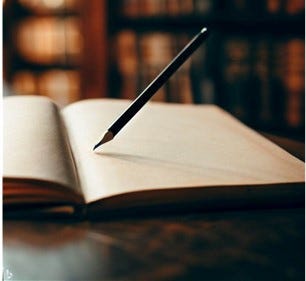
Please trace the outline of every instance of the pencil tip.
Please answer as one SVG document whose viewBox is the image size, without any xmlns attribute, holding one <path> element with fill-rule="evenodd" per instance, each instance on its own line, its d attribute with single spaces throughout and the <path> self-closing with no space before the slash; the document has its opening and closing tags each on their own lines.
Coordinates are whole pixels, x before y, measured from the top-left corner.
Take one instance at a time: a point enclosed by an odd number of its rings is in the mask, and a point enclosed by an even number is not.
<svg viewBox="0 0 306 281">
<path fill-rule="evenodd" d="M 98 147 L 101 145 L 101 140 L 100 142 L 96 144 L 93 148 L 93 151 Z"/>
<path fill-rule="evenodd" d="M 114 136 L 112 132 L 111 131 L 107 131 L 104 135 L 101 141 L 100 141 L 94 146 L 93 151 L 100 146 L 105 143 L 112 140 Z"/>
</svg>

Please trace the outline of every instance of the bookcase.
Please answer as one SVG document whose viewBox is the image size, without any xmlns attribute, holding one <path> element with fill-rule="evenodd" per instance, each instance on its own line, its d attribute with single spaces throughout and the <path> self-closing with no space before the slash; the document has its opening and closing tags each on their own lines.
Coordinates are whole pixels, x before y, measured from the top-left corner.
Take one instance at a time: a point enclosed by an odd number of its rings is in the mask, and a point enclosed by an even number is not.
<svg viewBox="0 0 306 281">
<path fill-rule="evenodd" d="M 5 0 L 10 2 L 14 9 L 4 11 L 11 15 L 7 25 L 11 27 L 29 17 L 35 19 L 50 16 L 57 19 L 55 23 L 47 22 L 31 27 L 31 38 L 36 38 L 34 33 L 44 25 L 47 30 L 49 25 L 60 25 L 65 32 L 63 47 L 58 40 L 50 43 L 56 51 L 49 53 L 39 62 L 35 62 L 20 50 L 14 48 L 14 40 L 8 40 L 10 48 L 4 48 L 4 52 L 10 49 L 5 57 L 11 64 L 5 72 L 8 80 L 15 88 L 47 95 L 66 103 L 83 98 L 94 97 L 135 98 L 170 61 L 189 40 L 204 26 L 210 27 L 211 36 L 159 91 L 153 99 L 157 101 L 187 103 L 213 103 L 222 107 L 247 124 L 258 130 L 304 140 L 305 119 L 304 114 L 305 38 L 304 34 L 305 2 L 301 0 L 260 0 L 256 1 L 236 0 L 95 0 L 88 1 L 76 0 L 39 1 L 29 0 Z M 37 3 L 63 3 L 55 8 L 49 7 L 47 12 L 37 11 L 27 3 Z M 29 51 L 33 48 L 32 40 L 29 40 Z M 61 55 L 56 53 L 61 48 L 65 50 Z M 22 38 L 22 28 L 17 38 Z M 19 44 L 25 49 L 27 44 Z M 29 21 L 25 25 L 35 24 Z"/>
<path fill-rule="evenodd" d="M 5 0 L 3 4 L 3 18 L 4 22 L 3 35 L 3 69 L 4 79 L 12 88 L 14 93 L 23 94 L 43 95 L 48 96 L 62 106 L 80 99 L 95 96 L 97 92 L 103 97 L 106 87 L 106 65 L 105 24 L 103 15 L 105 11 L 105 1 L 95 0 L 90 1 L 74 0 Z"/>
<path fill-rule="evenodd" d="M 209 26 L 211 33 L 210 38 L 160 91 L 154 99 L 168 102 L 201 103 L 216 103 L 253 128 L 278 134 L 303 139 L 305 122 L 304 113 L 305 90 L 304 79 L 305 72 L 304 67 L 305 54 L 304 29 L 305 3 L 301 0 L 263 0 L 257 1 L 235 0 L 228 1 L 198 0 L 183 1 L 177 0 L 123 0 L 108 2 L 109 26 L 108 31 L 111 47 L 110 78 L 118 83 L 110 83 L 110 92 L 122 97 L 134 98 L 167 63 L 171 60 L 190 38 L 204 26 Z"/>
</svg>

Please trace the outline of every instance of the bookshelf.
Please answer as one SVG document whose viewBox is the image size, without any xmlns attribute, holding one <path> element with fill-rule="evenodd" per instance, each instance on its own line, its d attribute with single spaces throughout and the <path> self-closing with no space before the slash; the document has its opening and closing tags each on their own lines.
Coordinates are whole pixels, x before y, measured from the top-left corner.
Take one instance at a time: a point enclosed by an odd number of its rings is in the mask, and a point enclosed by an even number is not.
<svg viewBox="0 0 306 281">
<path fill-rule="evenodd" d="M 123 97 L 134 98 L 167 63 L 171 60 L 190 38 L 198 32 L 202 26 L 209 26 L 212 32 L 209 39 L 155 97 L 157 101 L 192 103 L 213 103 L 218 104 L 255 129 L 300 139 L 304 139 L 304 90 L 304 57 L 304 26 L 305 2 L 300 0 L 268 0 L 254 1 L 236 0 L 228 1 L 197 0 L 191 1 L 167 0 L 122 0 L 120 1 L 108 1 L 108 36 L 111 47 L 109 70 L 110 84 L 109 93 L 116 93 L 114 97 Z"/>
<path fill-rule="evenodd" d="M 83 98 L 91 97 L 98 93 L 102 96 L 106 93 L 106 50 L 104 34 L 105 27 L 104 18 L 100 16 L 105 12 L 104 1 L 96 0 L 89 1 L 73 0 L 6 0 L 3 4 L 4 32 L 3 48 L 4 60 L 4 79 L 12 88 L 15 93 L 20 94 L 45 95 L 53 99 L 61 106 Z"/>
<path fill-rule="evenodd" d="M 301 0 L 260 0 L 256 1 L 238 0 L 95 0 L 88 1 L 81 0 L 6 0 L 4 4 L 4 78 L 19 93 L 47 95 L 64 105 L 77 99 L 101 97 L 126 98 L 134 99 L 155 76 L 203 26 L 208 26 L 212 31 L 209 40 L 195 53 L 154 97 L 155 101 L 187 103 L 213 103 L 219 105 L 233 114 L 248 125 L 258 130 L 297 139 L 304 139 L 305 119 L 304 115 L 305 35 L 304 23 L 305 13 L 305 3 Z M 47 48 L 41 48 L 38 40 L 43 40 Z"/>
</svg>

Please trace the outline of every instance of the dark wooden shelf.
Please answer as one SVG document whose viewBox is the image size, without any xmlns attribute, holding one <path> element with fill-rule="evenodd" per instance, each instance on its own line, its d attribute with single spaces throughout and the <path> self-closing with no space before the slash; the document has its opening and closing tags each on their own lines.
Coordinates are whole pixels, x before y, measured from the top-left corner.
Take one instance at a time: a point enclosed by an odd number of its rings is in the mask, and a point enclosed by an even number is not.
<svg viewBox="0 0 306 281">
<path fill-rule="evenodd" d="M 304 22 L 305 13 L 293 16 L 283 15 L 264 15 L 260 16 L 252 15 L 251 16 L 245 15 L 222 15 L 224 14 L 206 16 L 202 15 L 163 16 L 129 18 L 120 16 L 114 17 L 109 20 L 109 30 L 112 32 L 125 28 L 130 28 L 140 32 L 155 30 L 160 30 L 176 32 L 189 31 L 196 31 L 203 26 L 207 26 L 228 32 L 238 32 L 268 33 L 279 34 L 283 36 L 283 34 L 304 36 L 305 29 Z"/>
<path fill-rule="evenodd" d="M 26 69 L 30 69 L 34 71 L 43 71 L 45 70 L 57 68 L 62 69 L 74 69 L 80 67 L 80 63 L 64 62 L 45 63 L 41 63 L 37 62 L 38 63 L 28 61 L 20 57 L 16 56 L 14 62 L 13 66 L 15 70 Z"/>
<path fill-rule="evenodd" d="M 21 5 L 16 2 L 12 2 L 14 3 L 9 7 L 10 9 L 10 15 L 12 15 L 15 17 L 22 18 L 31 16 L 40 17 L 52 16 L 53 17 L 58 17 L 70 15 L 73 16 L 78 16 L 80 13 L 78 9 L 79 8 L 73 9 L 58 9 L 50 10 L 34 11 L 26 7 Z M 7 10 L 5 5 L 4 7 L 4 12 Z"/>
</svg>

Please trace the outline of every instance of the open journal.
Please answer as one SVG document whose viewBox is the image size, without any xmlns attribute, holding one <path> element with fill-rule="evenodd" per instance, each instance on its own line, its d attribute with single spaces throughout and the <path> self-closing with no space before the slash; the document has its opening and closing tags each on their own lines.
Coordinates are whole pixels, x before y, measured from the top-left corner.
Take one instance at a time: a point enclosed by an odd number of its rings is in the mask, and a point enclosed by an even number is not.
<svg viewBox="0 0 306 281">
<path fill-rule="evenodd" d="M 192 208 L 209 209 L 296 206 L 304 204 L 304 163 L 244 125 L 223 110 L 214 105 L 187 105 L 156 103 L 148 103 L 124 128 L 114 140 L 101 146 L 97 151 L 93 151 L 93 147 L 107 128 L 129 105 L 131 101 L 106 99 L 86 100 L 74 103 L 60 110 L 53 102 L 44 97 L 34 96 L 16 96 L 5 98 L 3 103 L 4 115 L 3 201 L 4 207 L 4 215 L 21 214 L 56 213 L 85 215 L 89 217 L 97 217 L 117 211 L 138 210 L 159 208 L 164 212 L 173 208 Z"/>
</svg>

